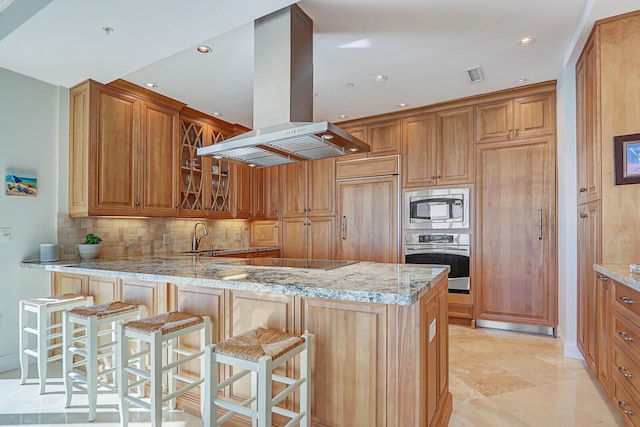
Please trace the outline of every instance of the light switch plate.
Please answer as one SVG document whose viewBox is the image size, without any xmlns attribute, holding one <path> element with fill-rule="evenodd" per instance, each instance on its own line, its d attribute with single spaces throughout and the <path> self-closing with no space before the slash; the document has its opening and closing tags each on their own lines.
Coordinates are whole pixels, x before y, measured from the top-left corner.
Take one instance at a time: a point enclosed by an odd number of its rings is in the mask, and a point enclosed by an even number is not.
<svg viewBox="0 0 640 427">
<path fill-rule="evenodd" d="M 0 243 L 4 243 L 12 241 L 11 240 L 11 228 L 7 227 L 4 227 L 0 228 Z"/>
<path fill-rule="evenodd" d="M 170 234 L 163 234 L 163 245 L 167 245 L 170 244 L 171 240 L 170 239 Z"/>
</svg>

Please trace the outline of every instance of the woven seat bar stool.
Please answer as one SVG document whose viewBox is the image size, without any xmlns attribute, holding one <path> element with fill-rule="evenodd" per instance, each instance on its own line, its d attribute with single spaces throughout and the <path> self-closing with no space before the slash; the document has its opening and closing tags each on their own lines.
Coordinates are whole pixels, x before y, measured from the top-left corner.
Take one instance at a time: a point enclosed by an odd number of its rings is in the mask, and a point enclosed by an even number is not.
<svg viewBox="0 0 640 427">
<path fill-rule="evenodd" d="M 160 427 L 162 423 L 162 403 L 169 402 L 169 409 L 175 409 L 176 397 L 203 384 L 202 374 L 205 370 L 204 356 L 206 347 L 210 342 L 210 319 L 206 316 L 199 316 L 183 312 L 175 311 L 157 315 L 120 325 L 121 337 L 119 351 L 121 363 L 119 371 L 120 384 L 119 391 L 121 426 L 128 426 L 130 404 L 149 410 L 151 414 L 151 423 L 153 427 Z M 196 332 L 200 333 L 200 346 L 193 350 L 178 347 L 178 338 Z M 198 378 L 189 377 L 183 372 L 177 372 L 180 366 L 200 357 L 200 374 Z M 130 388 L 143 387 L 145 383 L 149 383 L 151 392 L 150 401 L 130 395 Z M 128 354 L 129 339 L 145 343 L 148 348 L 132 355 Z M 138 365 L 148 354 L 150 358 L 150 370 L 144 369 Z M 167 393 L 163 396 L 162 380 L 164 373 L 168 374 Z M 176 389 L 177 381 L 185 383 L 180 389 Z M 167 362 L 163 364 L 163 356 L 166 352 Z M 130 376 L 135 377 L 132 383 Z M 168 352 L 162 351 L 166 347 Z"/>
<path fill-rule="evenodd" d="M 66 399 L 66 408 L 70 406 L 73 394 L 75 388 L 83 390 L 87 393 L 89 404 L 89 421 L 94 421 L 96 416 L 98 387 L 107 387 L 113 390 L 117 387 L 117 371 L 118 361 L 117 356 L 119 339 L 117 325 L 126 319 L 143 318 L 146 314 L 146 309 L 144 305 L 115 301 L 93 306 L 76 308 L 64 312 L 63 317 L 64 352 L 63 365 Z M 77 369 L 84 366 L 84 372 Z M 105 337 L 102 341 L 100 343 L 100 337 Z M 108 377 L 112 378 L 111 384 Z"/>
<path fill-rule="evenodd" d="M 251 418 L 253 427 L 271 427 L 274 413 L 290 418 L 286 427 L 297 425 L 304 427 L 310 426 L 310 385 L 311 373 L 309 356 L 312 349 L 310 336 L 307 332 L 301 336 L 276 330 L 255 327 L 246 332 L 208 347 L 206 354 L 205 393 L 204 398 L 205 404 L 204 427 L 219 427 L 237 413 Z M 251 374 L 251 396 L 240 404 L 218 396 L 218 392 L 248 374 Z M 290 360 L 300 353 L 300 373 L 298 379 L 273 374 L 274 369 Z M 298 412 L 276 406 L 297 389 L 300 389 L 300 407 Z M 218 364 L 231 365 L 241 370 L 223 381 L 218 382 Z M 272 397 L 272 381 L 286 384 L 285 390 Z M 219 418 L 217 412 L 219 407 L 229 411 Z"/>
<path fill-rule="evenodd" d="M 63 343 L 61 339 L 63 335 L 61 321 L 52 322 L 53 313 L 57 313 L 78 307 L 89 306 L 93 304 L 93 297 L 75 294 L 65 294 L 63 295 L 24 300 L 19 302 L 19 325 L 20 333 L 19 337 L 21 378 L 21 384 L 25 384 L 28 376 L 29 366 L 29 356 L 36 358 L 37 362 L 40 387 L 40 395 L 45 392 L 47 373 L 47 364 L 52 361 L 61 360 L 63 356 L 62 350 L 59 354 L 49 355 L 51 351 L 62 347 Z M 29 348 L 29 335 L 35 335 L 37 344 L 35 348 Z M 36 324 L 30 326 L 29 313 L 35 313 L 36 319 Z"/>
</svg>

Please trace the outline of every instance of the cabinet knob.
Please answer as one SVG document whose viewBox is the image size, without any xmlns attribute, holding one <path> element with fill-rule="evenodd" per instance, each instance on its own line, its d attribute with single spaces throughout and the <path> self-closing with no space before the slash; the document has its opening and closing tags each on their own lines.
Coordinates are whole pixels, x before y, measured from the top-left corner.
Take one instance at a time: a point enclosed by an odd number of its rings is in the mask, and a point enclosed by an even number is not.
<svg viewBox="0 0 640 427">
<path fill-rule="evenodd" d="M 582 193 L 588 191 L 586 190 L 588 189 L 583 187 L 579 189 L 579 192 Z"/>
<path fill-rule="evenodd" d="M 510 133 L 514 130 L 511 128 L 509 128 L 507 129 L 508 133 Z"/>
<path fill-rule="evenodd" d="M 583 219 L 588 217 L 589 216 L 585 213 L 580 213 L 580 218 L 584 218 Z"/>
<path fill-rule="evenodd" d="M 630 299 L 627 298 L 629 297 L 623 296 L 619 297 L 619 298 L 623 303 L 631 305 L 634 304 L 634 300 Z"/>
<path fill-rule="evenodd" d="M 604 281 L 608 281 L 608 278 L 604 276 L 600 275 L 597 275 L 597 278 L 600 280 Z M 620 297 L 621 299 L 623 298 L 627 298 L 625 297 Z"/>
<path fill-rule="evenodd" d="M 276 215 L 278 213 L 278 209 L 275 209 L 274 212 Z"/>
<path fill-rule="evenodd" d="M 623 401 L 618 401 L 618 405 L 622 411 L 626 414 L 631 416 L 635 414 L 634 413 L 633 410 L 627 410 L 622 407 L 628 405 L 628 404 L 626 401 L 622 400 Z"/>
<path fill-rule="evenodd" d="M 620 333 L 619 331 L 619 336 L 623 339 L 628 342 L 634 342 L 634 338 L 630 336 L 627 335 L 629 334 L 625 331 L 621 331 Z"/>
<path fill-rule="evenodd" d="M 441 175 L 437 175 L 436 177 L 437 179 L 441 179 L 443 177 Z"/>
<path fill-rule="evenodd" d="M 140 206 L 140 202 L 138 201 L 136 201 L 135 205 L 138 206 Z"/>
<path fill-rule="evenodd" d="M 436 176 L 432 176 L 430 177 L 432 180 L 436 179 Z"/>
<path fill-rule="evenodd" d="M 626 366 L 621 366 L 617 368 L 622 374 L 625 377 L 629 379 L 630 379 L 634 378 L 634 374 L 630 373 L 627 373 L 628 369 Z"/>
</svg>

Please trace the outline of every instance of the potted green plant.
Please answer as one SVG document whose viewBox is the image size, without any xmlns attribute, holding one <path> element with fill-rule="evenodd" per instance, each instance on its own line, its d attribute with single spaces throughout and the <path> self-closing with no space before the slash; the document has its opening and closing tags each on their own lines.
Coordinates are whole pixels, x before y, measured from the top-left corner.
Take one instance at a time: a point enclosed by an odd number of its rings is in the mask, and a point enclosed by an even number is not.
<svg viewBox="0 0 640 427">
<path fill-rule="evenodd" d="M 102 239 L 94 233 L 90 233 L 86 235 L 84 243 L 78 245 L 78 249 L 81 259 L 86 260 L 94 259 L 98 257 L 100 253 Z"/>
</svg>

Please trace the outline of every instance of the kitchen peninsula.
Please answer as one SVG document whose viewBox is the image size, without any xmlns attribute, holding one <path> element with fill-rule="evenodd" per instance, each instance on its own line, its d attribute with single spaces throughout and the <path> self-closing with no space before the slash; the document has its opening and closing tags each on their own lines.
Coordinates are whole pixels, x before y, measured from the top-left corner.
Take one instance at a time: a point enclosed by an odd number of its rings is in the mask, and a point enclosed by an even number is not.
<svg viewBox="0 0 640 427">
<path fill-rule="evenodd" d="M 52 271 L 52 294 L 71 292 L 91 294 L 98 303 L 116 299 L 146 304 L 150 314 L 174 310 L 188 311 L 213 318 L 212 341 L 217 342 L 258 325 L 299 333 L 308 331 L 314 335 L 312 421 L 314 426 L 447 426 L 453 401 L 448 386 L 447 275 L 449 266 L 383 264 L 366 262 L 325 265 L 318 269 L 300 268 L 254 267 L 242 265 L 243 259 L 167 255 L 151 257 L 45 263 L 23 262 L 22 267 Z M 196 392 L 179 402 L 187 411 L 197 413 L 199 398 Z M 248 393 L 249 384 L 240 384 L 228 396 L 242 401 Z M 285 368 L 292 373 L 299 369 L 296 362 Z M 284 403 L 290 407 L 297 405 L 297 397 Z M 180 345 L 196 344 L 183 341 Z M 195 364 L 188 369 L 198 370 Z"/>
</svg>

